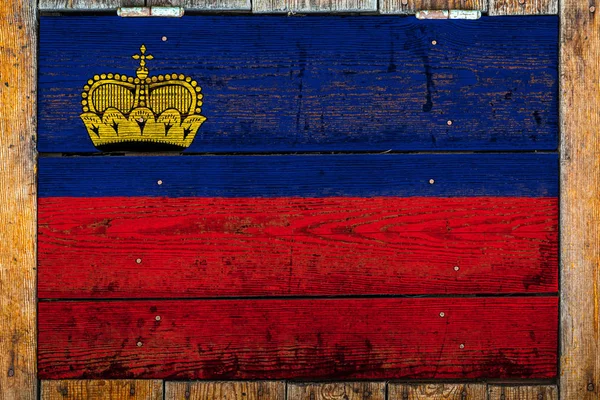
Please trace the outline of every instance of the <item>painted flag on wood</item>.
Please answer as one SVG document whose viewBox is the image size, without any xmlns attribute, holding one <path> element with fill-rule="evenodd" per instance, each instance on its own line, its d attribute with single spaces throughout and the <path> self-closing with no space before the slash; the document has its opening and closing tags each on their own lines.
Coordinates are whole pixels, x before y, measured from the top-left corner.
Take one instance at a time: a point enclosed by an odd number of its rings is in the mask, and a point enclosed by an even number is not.
<svg viewBox="0 0 600 400">
<path fill-rule="evenodd" d="M 74 16 L 42 18 L 40 27 L 39 128 L 39 369 L 41 378 L 322 379 L 517 379 L 548 379 L 556 377 L 558 315 L 557 17 L 486 18 L 476 21 L 426 21 L 394 17 L 314 17 L 198 16 L 172 20 Z"/>
</svg>

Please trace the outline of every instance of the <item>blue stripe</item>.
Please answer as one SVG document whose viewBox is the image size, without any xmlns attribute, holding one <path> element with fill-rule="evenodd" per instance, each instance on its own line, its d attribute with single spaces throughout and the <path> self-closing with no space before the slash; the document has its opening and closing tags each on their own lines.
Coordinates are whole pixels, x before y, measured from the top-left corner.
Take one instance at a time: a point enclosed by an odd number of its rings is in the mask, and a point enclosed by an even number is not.
<svg viewBox="0 0 600 400">
<path fill-rule="evenodd" d="M 39 159 L 39 197 L 155 196 L 160 197 L 318 197 L 338 196 L 359 197 L 390 196 L 459 196 L 464 197 L 485 196 L 552 197 L 558 196 L 558 156 L 554 154 L 387 154 L 383 155 L 293 155 L 271 156 L 182 156 L 178 157 L 160 156 L 134 157 L 53 157 Z"/>
<path fill-rule="evenodd" d="M 143 42 L 154 57 L 148 64 L 151 75 L 178 73 L 190 76 L 199 81 L 205 97 L 202 112 L 208 119 L 187 152 L 244 152 L 434 150 L 555 150 L 558 142 L 558 20 L 557 16 L 485 17 L 477 21 L 423 21 L 395 16 L 362 16 L 358 17 L 312 16 L 289 18 L 282 16 L 194 16 L 177 19 L 141 19 L 100 16 L 75 16 L 71 17 L 42 17 L 40 25 L 39 80 L 39 151 L 44 152 L 96 152 L 80 118 L 82 88 L 91 77 L 105 73 L 134 75 L 137 62 L 131 58 Z"/>
</svg>

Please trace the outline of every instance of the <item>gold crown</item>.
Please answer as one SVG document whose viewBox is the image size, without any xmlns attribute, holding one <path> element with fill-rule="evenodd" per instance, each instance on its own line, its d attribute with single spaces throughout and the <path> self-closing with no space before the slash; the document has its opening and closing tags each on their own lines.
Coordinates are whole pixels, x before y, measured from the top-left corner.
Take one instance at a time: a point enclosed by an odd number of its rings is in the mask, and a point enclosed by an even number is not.
<svg viewBox="0 0 600 400">
<path fill-rule="evenodd" d="M 161 150 L 182 150 L 190 146 L 198 130 L 206 118 L 200 114 L 203 96 L 197 82 L 182 74 L 171 74 L 150 76 L 145 60 L 152 60 L 153 56 L 146 53 L 146 47 L 142 45 L 139 53 L 132 57 L 141 61 L 136 71 L 136 78 L 118 74 L 98 74 L 88 81 L 82 94 L 83 112 L 80 116 L 95 147 L 104 151 L 119 150 L 138 151 Z"/>
</svg>

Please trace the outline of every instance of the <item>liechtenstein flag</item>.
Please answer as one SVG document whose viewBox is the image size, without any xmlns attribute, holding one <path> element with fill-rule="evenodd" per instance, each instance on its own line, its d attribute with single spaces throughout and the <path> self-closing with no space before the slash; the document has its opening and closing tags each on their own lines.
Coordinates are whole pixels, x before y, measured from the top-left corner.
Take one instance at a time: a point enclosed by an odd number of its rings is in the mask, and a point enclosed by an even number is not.
<svg viewBox="0 0 600 400">
<path fill-rule="evenodd" d="M 558 300 L 558 116 L 557 93 L 558 21 L 557 17 L 487 18 L 472 21 L 436 20 L 380 16 L 194 16 L 172 19 L 71 16 L 41 18 L 39 66 L 39 234 L 38 249 L 39 341 L 38 364 L 40 378 L 271 379 L 555 379 L 557 372 Z"/>
</svg>

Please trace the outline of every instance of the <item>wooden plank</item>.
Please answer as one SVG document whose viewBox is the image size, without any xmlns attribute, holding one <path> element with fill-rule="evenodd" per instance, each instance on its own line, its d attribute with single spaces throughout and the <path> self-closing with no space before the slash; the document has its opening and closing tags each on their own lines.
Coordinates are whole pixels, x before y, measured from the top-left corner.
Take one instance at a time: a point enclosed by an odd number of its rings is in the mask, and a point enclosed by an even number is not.
<svg viewBox="0 0 600 400">
<path fill-rule="evenodd" d="M 36 266 L 36 247 L 35 243 L 36 215 L 35 143 L 36 139 L 36 76 L 37 20 L 35 2 L 16 0 L 8 0 L 0 3 L 0 102 L 2 108 L 0 115 L 0 206 L 0 317 L 0 397 L 7 399 L 17 399 L 32 400 L 37 398 L 36 357 L 36 298 L 35 294 Z"/>
<path fill-rule="evenodd" d="M 478 10 L 484 12 L 488 10 L 488 0 L 379 0 L 379 11 L 383 14 L 414 14 L 418 11 L 423 10 L 447 10 L 451 9 L 456 10 Z"/>
<path fill-rule="evenodd" d="M 138 6 L 144 6 L 144 0 L 39 0 L 39 9 L 42 11 L 59 11 L 57 12 L 66 11 L 108 11 L 115 10 L 119 7 Z"/>
<path fill-rule="evenodd" d="M 295 12 L 306 13 L 344 12 L 372 12 L 377 11 L 377 1 L 375 0 L 283 0 L 254 0 L 252 3 L 252 11 L 255 13 L 295 13 Z"/>
<path fill-rule="evenodd" d="M 195 11 L 227 11 L 225 10 L 234 11 L 238 10 L 242 11 L 251 9 L 251 0 L 146 0 L 146 6 L 173 6 L 182 7 L 186 10 Z"/>
<path fill-rule="evenodd" d="M 143 42 L 155 59 L 148 61 L 149 73 L 157 79 L 176 72 L 196 80 L 203 90 L 202 114 L 206 118 L 187 151 L 193 153 L 219 152 L 392 151 L 438 150 L 556 150 L 558 133 L 557 62 L 557 17 L 485 18 L 475 21 L 426 21 L 388 16 L 310 16 L 299 18 L 276 16 L 198 16 L 176 19 L 75 16 L 67 18 L 45 17 L 40 20 L 40 120 L 38 149 L 42 152 L 97 152 L 80 117 L 83 111 L 81 97 L 87 81 L 103 74 L 134 75 L 137 61 L 130 59 Z M 96 125 L 103 129 L 94 136 L 117 135 L 112 123 Z"/>
<path fill-rule="evenodd" d="M 489 385 L 489 396 L 488 400 L 558 400 L 558 389 L 556 385 L 525 386 L 521 386 Z"/>
<path fill-rule="evenodd" d="M 506 298 L 388 298 L 330 299 L 184 300 L 40 302 L 39 307 L 39 339 L 38 352 L 39 376 L 43 379 L 130 377 L 152 379 L 376 379 L 412 378 L 429 379 L 526 379 L 552 379 L 556 377 L 558 297 L 514 297 Z"/>
<path fill-rule="evenodd" d="M 253 156 L 196 156 L 180 157 L 160 156 L 138 157 L 50 157 L 39 159 L 39 197 L 223 197 L 229 198 L 266 197 L 467 197 L 494 196 L 517 197 L 556 197 L 558 193 L 558 158 L 556 154 L 513 154 L 433 154 L 319 155 Z"/>
<path fill-rule="evenodd" d="M 486 384 L 471 383 L 457 384 L 445 383 L 415 384 L 390 383 L 388 386 L 388 400 L 480 400 L 487 399 L 486 388 Z"/>
<path fill-rule="evenodd" d="M 479 293 L 545 293 L 558 291 L 558 198 L 336 198 L 314 199 L 284 198 L 269 199 L 135 198 L 101 198 L 42 198 L 39 202 L 38 294 L 40 298 L 141 298 L 312 295 L 472 294 Z"/>
<path fill-rule="evenodd" d="M 91 400 L 163 400 L 163 381 L 155 380 L 87 380 L 73 380 L 41 381 L 41 400 L 78 400 L 82 399 Z"/>
<path fill-rule="evenodd" d="M 357 382 L 313 383 L 289 383 L 287 389 L 287 400 L 385 400 L 386 385 L 385 382 L 374 382 Z"/>
<path fill-rule="evenodd" d="M 240 382 L 165 382 L 165 400 L 179 400 L 183 399 L 190 400 L 285 400 L 286 386 L 284 382 L 278 381 L 244 381 Z"/>
<path fill-rule="evenodd" d="M 600 196 L 600 141 L 598 136 L 600 93 L 595 83 L 600 79 L 600 37 L 596 34 L 600 29 L 600 19 L 596 14 L 596 7 L 587 2 L 568 0 L 560 2 L 561 34 L 561 147 L 560 151 L 561 161 L 561 321 L 560 398 L 564 400 L 596 400 L 600 394 L 600 334 L 599 317 L 600 301 L 598 293 L 600 282 L 599 268 L 600 264 Z"/>
<path fill-rule="evenodd" d="M 489 15 L 556 15 L 558 12 L 558 0 L 489 0 Z"/>
</svg>

